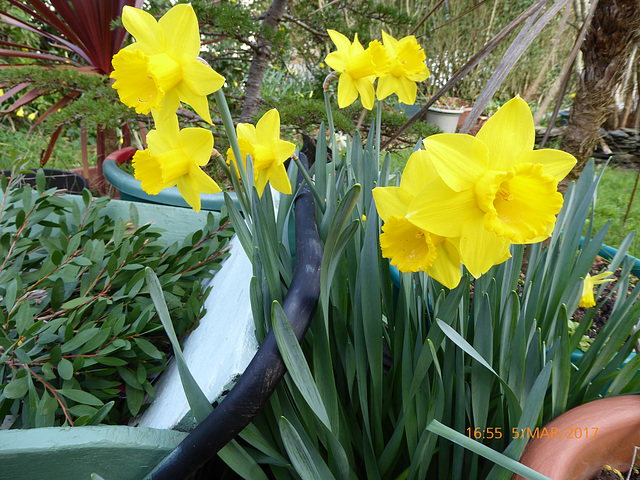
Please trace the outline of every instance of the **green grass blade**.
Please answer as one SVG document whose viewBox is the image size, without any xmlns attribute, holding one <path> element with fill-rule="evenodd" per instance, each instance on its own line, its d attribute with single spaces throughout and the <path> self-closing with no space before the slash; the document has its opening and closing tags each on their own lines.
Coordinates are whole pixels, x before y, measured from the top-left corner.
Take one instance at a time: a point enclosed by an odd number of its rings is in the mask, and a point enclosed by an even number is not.
<svg viewBox="0 0 640 480">
<path fill-rule="evenodd" d="M 261 468 L 251 456 L 233 439 L 218 452 L 218 456 L 232 469 L 243 478 L 254 480 L 268 480 L 268 478 Z"/>
</svg>

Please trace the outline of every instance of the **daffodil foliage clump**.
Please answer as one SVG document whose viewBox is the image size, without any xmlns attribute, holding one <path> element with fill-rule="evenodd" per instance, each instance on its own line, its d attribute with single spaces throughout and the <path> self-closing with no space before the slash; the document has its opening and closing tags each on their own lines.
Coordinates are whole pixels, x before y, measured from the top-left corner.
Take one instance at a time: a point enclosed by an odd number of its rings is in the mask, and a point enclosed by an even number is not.
<svg viewBox="0 0 640 480">
<path fill-rule="evenodd" d="M 0 193 L 0 418 L 8 428 L 24 428 L 125 423 L 142 411 L 145 395 L 154 396 L 153 381 L 166 366 L 169 343 L 153 305 L 145 279 L 145 267 L 153 268 L 162 284 L 177 334 L 181 337 L 193 328 L 203 313 L 200 308 L 207 292 L 201 281 L 212 275 L 225 255 L 221 252 L 232 233 L 224 216 L 210 215 L 205 229 L 186 236 L 182 244 L 165 245 L 159 241 L 162 231 L 150 224 L 139 225 L 135 205 L 131 206 L 129 221 L 111 219 L 108 213 L 109 198 L 93 198 L 86 189 L 80 203 L 45 189 L 44 176 L 40 170 L 37 176 L 38 191 L 10 186 L 3 177 Z"/>
</svg>

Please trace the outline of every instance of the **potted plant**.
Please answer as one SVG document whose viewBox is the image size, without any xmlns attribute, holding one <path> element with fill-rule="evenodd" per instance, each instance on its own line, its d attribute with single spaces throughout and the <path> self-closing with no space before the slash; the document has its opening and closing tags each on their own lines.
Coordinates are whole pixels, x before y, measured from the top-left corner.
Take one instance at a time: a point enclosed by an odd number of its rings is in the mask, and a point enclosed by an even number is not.
<svg viewBox="0 0 640 480">
<path fill-rule="evenodd" d="M 426 117 L 426 123 L 437 125 L 443 133 L 455 133 L 459 123 L 461 116 L 465 111 L 462 99 L 454 97 L 443 96 L 435 102 L 433 106 L 429 107 Z"/>
</svg>

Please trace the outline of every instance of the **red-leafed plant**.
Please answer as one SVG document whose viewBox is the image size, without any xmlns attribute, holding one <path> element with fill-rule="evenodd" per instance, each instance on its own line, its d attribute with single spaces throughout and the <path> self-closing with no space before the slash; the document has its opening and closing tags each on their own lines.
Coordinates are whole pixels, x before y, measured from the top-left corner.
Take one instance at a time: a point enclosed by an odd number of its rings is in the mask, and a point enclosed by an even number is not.
<svg viewBox="0 0 640 480">
<path fill-rule="evenodd" d="M 11 63 L 0 65 L 0 69 L 23 65 L 31 68 L 35 65 L 47 69 L 72 68 L 81 73 L 108 76 L 112 70 L 111 58 L 122 47 L 127 31 L 121 26 L 114 26 L 114 21 L 120 17 L 124 6 L 128 5 L 140 8 L 145 0 L 46 0 L 7 0 L 4 7 L 0 7 L 0 21 L 43 37 L 47 47 L 38 49 L 31 46 L 0 39 L 0 57 L 11 57 L 25 59 L 26 63 Z M 1 115 L 13 112 L 40 96 L 62 92 L 62 97 L 37 119 L 34 125 L 39 124 L 52 114 L 82 96 L 84 90 L 52 85 L 46 88 L 27 79 L 14 84 L 4 84 L 5 92 L 0 98 L 0 103 L 13 96 L 21 94 Z M 99 174 L 101 178 L 101 164 L 107 153 L 105 146 L 105 129 L 97 125 L 97 150 Z M 66 123 L 62 123 L 53 131 L 48 147 L 39 161 L 42 165 L 47 162 Z M 10 5 L 25 12 L 33 20 L 28 22 L 19 18 L 8 11 Z"/>
</svg>

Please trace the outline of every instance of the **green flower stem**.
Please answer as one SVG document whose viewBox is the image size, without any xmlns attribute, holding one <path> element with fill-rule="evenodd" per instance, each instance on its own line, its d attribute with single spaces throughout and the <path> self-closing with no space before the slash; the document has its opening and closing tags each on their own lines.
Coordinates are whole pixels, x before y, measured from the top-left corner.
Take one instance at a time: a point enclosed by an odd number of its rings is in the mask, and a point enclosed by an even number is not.
<svg viewBox="0 0 640 480">
<path fill-rule="evenodd" d="M 326 206 L 324 199 L 318 192 L 316 188 L 314 183 L 309 175 L 307 170 L 301 162 L 298 156 L 294 155 L 293 158 L 294 161 L 298 167 L 304 179 L 308 185 L 317 205 L 321 208 L 322 212 L 324 213 Z"/>
<path fill-rule="evenodd" d="M 376 100 L 376 118 L 375 141 L 375 155 L 376 161 L 379 166 L 380 160 L 380 150 L 381 124 L 382 104 L 382 100 Z"/>
<path fill-rule="evenodd" d="M 226 133 L 237 164 L 243 186 L 249 185 L 247 178 L 244 160 L 241 155 L 240 149 L 238 143 L 235 127 L 222 89 L 218 89 L 214 94 L 214 96 L 219 112 L 221 116 Z M 250 210 L 250 195 L 246 195 L 242 190 L 237 192 L 239 202 L 244 212 L 249 212 Z"/>
<path fill-rule="evenodd" d="M 331 72 L 325 79 L 323 86 L 323 91 L 325 104 L 325 108 L 327 113 L 327 120 L 331 142 L 332 150 L 336 156 L 338 151 L 337 147 L 337 143 L 335 137 L 335 129 L 333 119 L 331 106 L 330 101 L 330 95 L 328 89 L 329 85 L 338 78 L 335 72 Z"/>
</svg>

